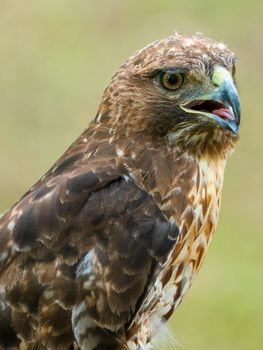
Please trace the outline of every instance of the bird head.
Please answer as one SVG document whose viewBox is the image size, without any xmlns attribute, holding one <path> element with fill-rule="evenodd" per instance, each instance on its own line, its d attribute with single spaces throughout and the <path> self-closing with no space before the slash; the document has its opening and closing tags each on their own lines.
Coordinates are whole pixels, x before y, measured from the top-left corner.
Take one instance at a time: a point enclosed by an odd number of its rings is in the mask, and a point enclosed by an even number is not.
<svg viewBox="0 0 263 350">
<path fill-rule="evenodd" d="M 171 147 L 180 146 L 189 152 L 199 156 L 205 154 L 225 156 L 231 150 L 238 139 L 238 135 L 240 120 L 240 105 L 239 98 L 235 84 L 235 67 L 236 57 L 224 44 L 216 42 L 199 34 L 190 37 L 177 35 L 153 43 L 147 46 L 128 59 L 114 76 L 104 94 L 102 103 L 96 120 L 110 125 L 112 132 L 120 135 L 122 129 L 123 137 L 128 139 L 138 137 L 153 141 L 157 144 L 165 144 Z"/>
</svg>

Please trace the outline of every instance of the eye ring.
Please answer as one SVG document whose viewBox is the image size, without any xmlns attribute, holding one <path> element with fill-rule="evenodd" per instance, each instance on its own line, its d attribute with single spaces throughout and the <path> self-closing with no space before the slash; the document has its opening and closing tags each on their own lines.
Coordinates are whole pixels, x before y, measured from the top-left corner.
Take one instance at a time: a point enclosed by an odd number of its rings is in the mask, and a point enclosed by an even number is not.
<svg viewBox="0 0 263 350">
<path fill-rule="evenodd" d="M 179 73 L 166 72 L 162 72 L 160 76 L 160 80 L 161 86 L 165 89 L 169 91 L 174 91 L 178 89 L 179 89 L 183 82 L 183 75 Z"/>
</svg>

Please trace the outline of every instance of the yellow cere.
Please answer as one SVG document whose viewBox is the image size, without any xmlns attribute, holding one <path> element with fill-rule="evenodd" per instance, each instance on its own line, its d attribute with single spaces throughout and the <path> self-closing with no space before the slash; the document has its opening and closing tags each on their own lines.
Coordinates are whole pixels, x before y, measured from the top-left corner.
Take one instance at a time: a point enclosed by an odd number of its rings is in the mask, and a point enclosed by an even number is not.
<svg viewBox="0 0 263 350">
<path fill-rule="evenodd" d="M 229 71 L 223 67 L 219 65 L 215 67 L 214 72 L 212 76 L 212 81 L 215 85 L 220 86 L 225 82 L 230 80 L 231 81 L 232 81 L 232 77 Z"/>
</svg>

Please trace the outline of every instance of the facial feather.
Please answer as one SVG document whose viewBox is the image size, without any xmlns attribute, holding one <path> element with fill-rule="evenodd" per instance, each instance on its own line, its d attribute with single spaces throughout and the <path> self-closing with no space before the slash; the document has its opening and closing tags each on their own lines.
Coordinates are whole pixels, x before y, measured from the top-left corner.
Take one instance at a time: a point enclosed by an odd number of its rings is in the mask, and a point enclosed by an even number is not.
<svg viewBox="0 0 263 350">
<path fill-rule="evenodd" d="M 222 43 L 217 43 L 198 34 L 191 37 L 176 36 L 152 43 L 129 58 L 115 75 L 105 92 L 96 120 L 110 126 L 113 135 L 129 138 L 141 135 L 147 140 L 156 145 L 160 142 L 173 146 L 179 145 L 198 157 L 204 154 L 214 157 L 226 157 L 238 140 L 238 136 L 226 130 L 200 115 L 189 115 L 179 107 L 188 101 L 212 92 L 215 87 L 211 80 L 211 76 L 215 67 L 220 65 L 232 73 L 236 58 L 234 54 Z M 164 91 L 156 81 L 157 72 L 175 70 L 179 72 L 184 72 L 184 82 L 181 88 L 174 92 Z"/>
</svg>

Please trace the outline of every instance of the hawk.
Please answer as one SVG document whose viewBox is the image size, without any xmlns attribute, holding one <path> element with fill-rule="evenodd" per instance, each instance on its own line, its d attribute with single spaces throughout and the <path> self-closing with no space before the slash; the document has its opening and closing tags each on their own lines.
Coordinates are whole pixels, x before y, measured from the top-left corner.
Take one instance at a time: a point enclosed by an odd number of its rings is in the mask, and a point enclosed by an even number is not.
<svg viewBox="0 0 263 350">
<path fill-rule="evenodd" d="M 217 223 L 225 164 L 237 141 L 240 119 L 240 103 L 234 80 L 236 57 L 225 45 L 198 34 L 191 36 L 176 35 L 150 44 L 130 57 L 115 74 L 105 91 L 97 115 L 88 127 L 46 174 L 10 209 L 0 218 L 0 344 L 2 349 L 77 349 L 86 350 L 121 349 L 138 350 L 145 349 L 146 345 L 179 305 L 201 266 Z"/>
</svg>

